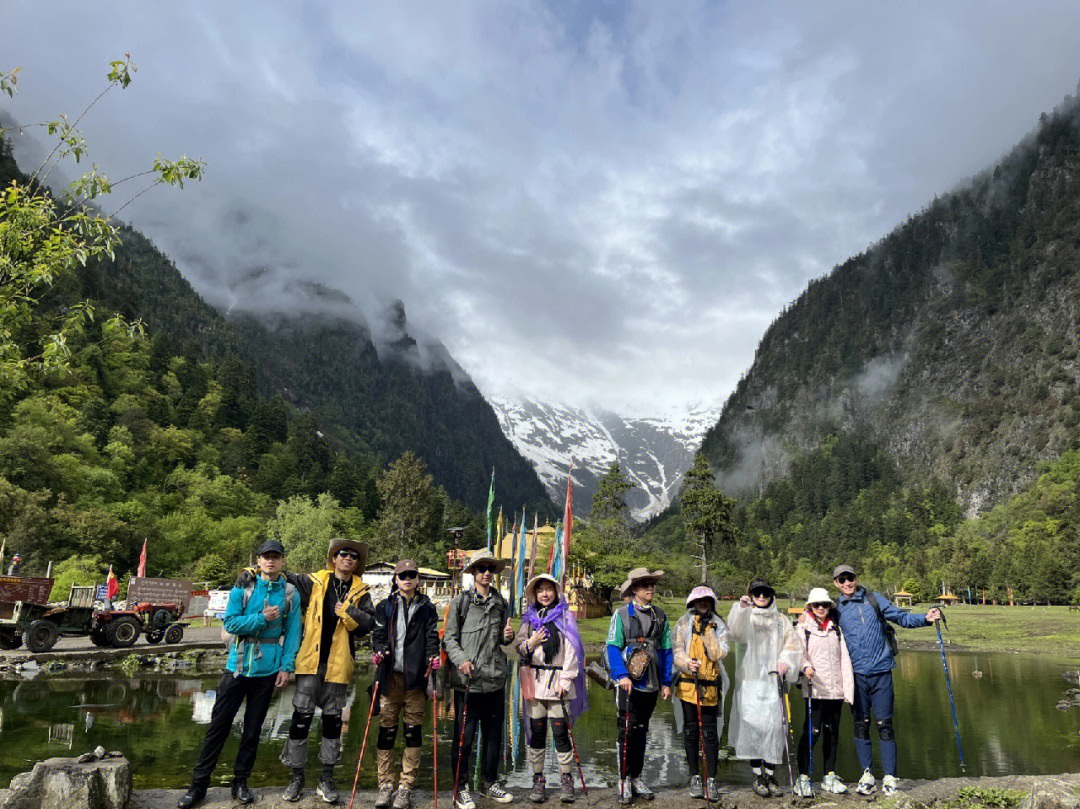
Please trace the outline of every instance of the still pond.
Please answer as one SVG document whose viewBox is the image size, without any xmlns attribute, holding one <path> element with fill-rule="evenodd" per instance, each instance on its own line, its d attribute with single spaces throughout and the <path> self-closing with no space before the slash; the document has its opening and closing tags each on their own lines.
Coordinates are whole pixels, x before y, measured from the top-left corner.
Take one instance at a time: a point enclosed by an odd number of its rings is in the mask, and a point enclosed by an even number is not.
<svg viewBox="0 0 1080 809">
<path fill-rule="evenodd" d="M 186 786 L 214 703 L 217 677 L 170 675 L 132 677 L 39 678 L 25 681 L 0 681 L 0 785 L 44 757 L 78 754 L 99 746 L 124 752 L 133 763 L 136 788 Z M 1070 685 L 1062 675 L 1078 663 L 1046 656 L 952 653 L 949 658 L 968 775 L 1043 774 L 1080 770 L 1080 707 L 1061 711 L 1056 706 Z M 936 652 L 905 651 L 899 656 L 896 674 L 896 729 L 902 778 L 935 778 L 960 774 L 940 655 Z M 591 710 L 577 721 L 574 734 L 589 785 L 613 785 L 618 778 L 613 693 L 590 683 Z M 661 702 L 652 721 L 645 776 L 656 784 L 682 784 L 687 778 L 681 742 L 676 736 L 671 707 Z M 290 727 L 292 687 L 276 694 L 265 725 L 252 785 L 285 784 L 289 774 L 276 760 Z M 338 781 L 352 780 L 367 712 L 369 674 L 362 673 L 345 714 L 345 750 Z M 853 746 L 851 713 L 845 709 L 838 772 L 846 781 L 856 780 L 859 774 Z M 441 701 L 438 734 L 440 789 L 450 789 L 449 749 L 452 726 Z M 523 742 L 517 728 L 510 738 L 511 786 L 525 789 L 531 783 L 524 766 Z M 722 762 L 720 780 L 730 784 L 749 784 L 749 767 L 744 761 Z M 240 733 L 236 726 L 215 775 L 222 784 L 228 780 Z M 376 719 L 373 724 L 361 786 L 374 788 L 374 743 Z M 793 733 L 801 732 L 805 703 L 794 689 L 791 695 Z M 425 762 L 431 762 L 430 710 L 424 748 Z M 317 771 L 318 743 L 310 745 L 311 772 Z M 421 788 L 430 788 L 431 767 L 423 767 Z M 317 719 L 311 737 L 320 731 Z"/>
</svg>

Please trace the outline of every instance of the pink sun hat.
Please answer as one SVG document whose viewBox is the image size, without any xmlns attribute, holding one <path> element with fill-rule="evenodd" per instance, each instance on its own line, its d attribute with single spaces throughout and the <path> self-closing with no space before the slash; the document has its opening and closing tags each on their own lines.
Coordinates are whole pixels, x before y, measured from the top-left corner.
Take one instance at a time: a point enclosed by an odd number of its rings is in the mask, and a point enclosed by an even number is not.
<svg viewBox="0 0 1080 809">
<path fill-rule="evenodd" d="M 715 591 L 707 585 L 698 585 L 691 591 L 686 600 L 686 607 L 689 608 L 693 602 L 699 599 L 707 598 L 712 600 L 714 612 L 718 612 L 718 600 Z"/>
</svg>

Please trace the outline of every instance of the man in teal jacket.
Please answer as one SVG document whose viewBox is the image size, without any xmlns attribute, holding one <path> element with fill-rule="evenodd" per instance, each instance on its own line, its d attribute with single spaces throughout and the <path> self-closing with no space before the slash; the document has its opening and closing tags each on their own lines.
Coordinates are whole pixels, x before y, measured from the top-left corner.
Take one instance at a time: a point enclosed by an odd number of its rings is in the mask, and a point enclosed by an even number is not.
<svg viewBox="0 0 1080 809">
<path fill-rule="evenodd" d="M 241 704 L 246 701 L 241 742 L 234 767 L 232 798 L 242 804 L 254 803 L 254 797 L 246 783 L 253 767 L 261 731 L 275 687 L 282 688 L 290 682 L 301 640 L 302 614 L 299 595 L 282 574 L 284 547 L 277 540 L 269 540 L 260 548 L 258 562 L 259 576 L 244 587 L 234 586 L 230 594 L 224 620 L 225 629 L 233 638 L 225 671 L 218 684 L 210 723 L 189 789 L 178 801 L 178 809 L 190 809 L 203 800 L 212 774 Z"/>
</svg>

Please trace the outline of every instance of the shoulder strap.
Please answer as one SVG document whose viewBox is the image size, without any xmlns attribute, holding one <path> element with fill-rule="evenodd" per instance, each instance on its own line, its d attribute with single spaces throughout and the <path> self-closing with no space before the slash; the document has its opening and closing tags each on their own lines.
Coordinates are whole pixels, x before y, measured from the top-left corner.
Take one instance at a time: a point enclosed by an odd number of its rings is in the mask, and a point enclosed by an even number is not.
<svg viewBox="0 0 1080 809">
<path fill-rule="evenodd" d="M 879 604 L 878 604 L 876 592 L 867 590 L 866 593 L 868 600 L 878 619 L 881 624 L 883 631 L 887 631 L 887 624 Z"/>
<path fill-rule="evenodd" d="M 457 607 L 458 623 L 458 635 L 457 639 L 460 644 L 464 624 L 470 608 L 472 599 L 468 591 L 463 591 L 459 596 L 459 602 Z"/>
<path fill-rule="evenodd" d="M 292 607 L 293 599 L 297 592 L 297 588 L 290 582 L 286 579 L 285 590 L 285 606 L 282 613 L 283 619 L 287 618 Z"/>
</svg>

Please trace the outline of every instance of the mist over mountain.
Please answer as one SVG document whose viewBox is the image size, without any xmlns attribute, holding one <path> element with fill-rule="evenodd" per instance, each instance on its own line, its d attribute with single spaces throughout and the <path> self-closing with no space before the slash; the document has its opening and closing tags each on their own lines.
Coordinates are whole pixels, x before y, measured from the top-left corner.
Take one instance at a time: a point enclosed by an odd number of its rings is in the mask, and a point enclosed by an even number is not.
<svg viewBox="0 0 1080 809">
<path fill-rule="evenodd" d="M 795 461 L 841 434 L 857 434 L 882 452 L 907 481 L 941 480 L 971 517 L 1031 483 L 1040 461 L 1054 458 L 1080 441 L 1080 106 L 1071 96 L 1053 113 L 1043 115 L 1036 130 L 995 164 L 963 186 L 936 199 L 881 240 L 816 281 L 776 319 L 762 339 L 752 362 L 702 443 L 722 487 L 727 493 L 757 495 L 790 472 Z"/>
<path fill-rule="evenodd" d="M 690 406 L 685 413 L 640 417 L 624 416 L 600 409 L 586 408 L 496 395 L 490 398 L 503 430 L 521 454 L 532 463 L 552 498 L 558 503 L 565 500 L 567 470 L 573 461 L 575 486 L 574 503 L 575 513 L 587 515 L 598 478 L 616 461 L 634 487 L 625 494 L 633 518 L 645 521 L 669 506 L 705 432 L 718 416 L 715 408 Z"/>
</svg>

